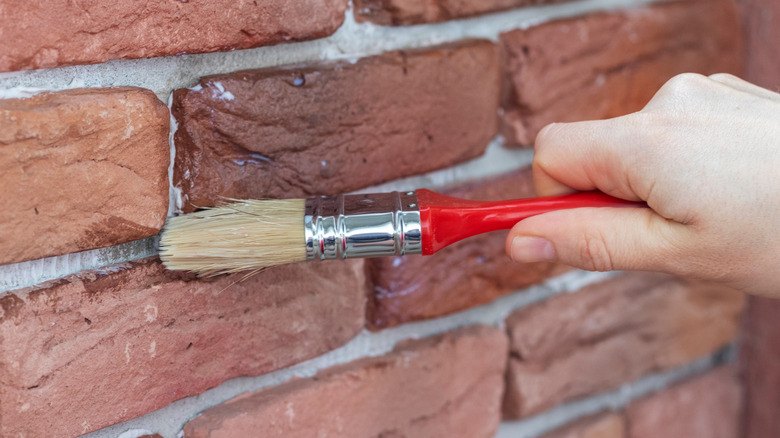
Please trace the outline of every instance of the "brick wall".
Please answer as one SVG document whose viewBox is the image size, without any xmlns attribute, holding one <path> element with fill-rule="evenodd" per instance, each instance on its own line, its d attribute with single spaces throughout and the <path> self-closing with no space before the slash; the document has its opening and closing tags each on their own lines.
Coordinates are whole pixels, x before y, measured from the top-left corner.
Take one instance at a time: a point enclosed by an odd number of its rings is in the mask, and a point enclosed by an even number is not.
<svg viewBox="0 0 780 438">
<path fill-rule="evenodd" d="M 140 8 L 119 2 L 77 5 L 62 1 L 41 6 L 0 0 L 0 103 L 0 425 L 0 436 L 117 438 L 282 436 L 397 437 L 738 437 L 744 410 L 752 408 L 758 374 L 741 385 L 734 354 L 746 301 L 740 293 L 712 284 L 649 273 L 586 273 L 550 263 L 515 265 L 505 257 L 502 231 L 476 237 L 431 256 L 298 264 L 270 269 L 244 280 L 242 274 L 205 279 L 165 270 L 155 255 L 156 236 L 168 216 L 215 204 L 223 197 L 286 197 L 427 187 L 465 198 L 490 200 L 534 196 L 529 166 L 535 134 L 548 122 L 611 117 L 640 109 L 662 83 L 679 72 L 741 72 L 745 62 L 736 4 L 731 0 L 683 0 L 639 3 L 631 0 L 533 0 L 458 1 L 344 0 L 204 2 L 195 1 L 151 2 Z M 766 324 L 751 302 L 751 337 L 772 339 Z"/>
<path fill-rule="evenodd" d="M 754 297 L 749 300 L 741 353 L 742 371 L 745 384 L 745 403 L 746 413 L 743 430 L 745 438 L 760 438 L 772 436 L 780 436 L 780 419 L 776 414 L 780 401 L 780 320 L 780 301 Z M 743 29 L 746 45 L 743 57 L 746 65 L 746 78 L 773 91 L 780 91 L 780 59 L 778 55 L 777 42 L 780 37 L 780 3 L 770 0 L 740 0 L 739 3 L 742 20 L 745 24 Z"/>
</svg>

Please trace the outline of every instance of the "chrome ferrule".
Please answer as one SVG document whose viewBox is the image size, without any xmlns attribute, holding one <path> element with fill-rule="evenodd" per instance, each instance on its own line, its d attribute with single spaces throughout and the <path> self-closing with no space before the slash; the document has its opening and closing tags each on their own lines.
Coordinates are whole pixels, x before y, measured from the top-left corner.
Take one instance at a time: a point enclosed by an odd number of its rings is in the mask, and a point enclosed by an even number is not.
<svg viewBox="0 0 780 438">
<path fill-rule="evenodd" d="M 420 213 L 415 192 L 393 192 L 377 194 L 361 194 L 315 197 L 307 199 L 305 206 L 304 225 L 307 260 L 339 259 L 414 254 L 421 254 L 422 250 Z"/>
</svg>

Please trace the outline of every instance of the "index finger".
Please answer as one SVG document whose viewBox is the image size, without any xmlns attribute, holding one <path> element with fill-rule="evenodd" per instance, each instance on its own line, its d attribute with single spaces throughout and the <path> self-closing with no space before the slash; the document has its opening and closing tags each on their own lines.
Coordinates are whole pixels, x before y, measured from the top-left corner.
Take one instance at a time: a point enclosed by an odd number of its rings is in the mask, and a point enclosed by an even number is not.
<svg viewBox="0 0 780 438">
<path fill-rule="evenodd" d="M 634 114 L 612 119 L 547 125 L 537 136 L 533 161 L 534 182 L 539 196 L 548 196 L 577 191 L 599 190 L 610 195 L 631 200 L 641 199 L 631 185 L 629 176 L 637 158 L 636 116 Z"/>
</svg>

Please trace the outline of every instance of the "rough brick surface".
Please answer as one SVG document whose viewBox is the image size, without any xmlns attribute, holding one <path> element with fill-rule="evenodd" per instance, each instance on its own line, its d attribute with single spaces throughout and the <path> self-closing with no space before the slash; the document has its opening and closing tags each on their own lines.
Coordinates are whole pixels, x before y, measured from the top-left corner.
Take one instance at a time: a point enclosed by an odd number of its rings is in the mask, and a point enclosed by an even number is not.
<svg viewBox="0 0 780 438">
<path fill-rule="evenodd" d="M 692 0 L 658 4 L 624 12 L 598 13 L 576 18 L 552 22 L 526 30 L 518 30 L 501 35 L 507 74 L 502 133 L 510 144 L 531 145 L 540 129 L 548 123 L 608 118 L 623 115 L 641 109 L 666 80 L 679 73 L 692 72 L 707 74 L 722 72 L 739 73 L 741 65 L 739 27 L 733 0 Z"/>
<path fill-rule="evenodd" d="M 367 320 L 371 328 L 382 328 L 406 322 L 440 316 L 489 302 L 507 293 L 539 282 L 554 275 L 564 272 L 568 268 L 550 263 L 516 264 L 505 255 L 505 230 L 471 238 L 448 247 L 432 256 L 412 256 L 370 259 L 368 265 L 373 289 L 369 298 L 369 312 Z M 495 200 L 519 198 L 534 196 L 530 169 L 524 169 L 510 174 L 479 182 L 465 184 L 443 192 L 453 196 L 481 200 Z"/>
<path fill-rule="evenodd" d="M 65 65 L 97 63 L 112 59 L 140 58 L 187 53 L 197 53 L 248 48 L 290 41 L 318 38 L 332 34 L 343 22 L 346 0 L 291 0 L 285 1 L 263 0 L 217 1 L 204 2 L 183 0 L 175 1 L 152 0 L 141 7 L 135 2 L 82 2 L 77 5 L 67 0 L 48 0 L 44 7 L 37 2 L 22 2 L 11 0 L 1 0 L 0 8 L 0 71 L 45 68 Z"/>
<path fill-rule="evenodd" d="M 75 436 L 156 410 L 175 400 L 194 395 L 233 377 L 263 374 L 321 354 L 342 345 L 362 329 L 365 300 L 363 261 L 293 265 L 270 269 L 241 281 L 242 274 L 197 280 L 191 276 L 167 271 L 155 260 L 109 271 L 70 277 L 47 287 L 11 292 L 0 296 L 0 419 L 0 437 Z"/>
<path fill-rule="evenodd" d="M 544 435 L 540 438 L 625 438 L 626 423 L 623 415 L 616 413 L 598 414 L 597 415 L 580 420 L 572 424 Z"/>
<path fill-rule="evenodd" d="M 467 17 L 525 6 L 555 3 L 564 0 L 421 0 L 355 0 L 355 12 L 357 21 L 369 21 L 382 25 L 404 25 L 437 22 Z"/>
<path fill-rule="evenodd" d="M 27 99 L 0 100 L 0 184 L 2 188 L 0 218 L 0 264 L 10 263 L 113 245 L 154 235 L 163 225 L 167 211 L 169 148 L 168 144 L 169 116 L 167 109 L 150 91 L 137 88 L 122 87 L 99 89 L 80 89 L 41 94 Z"/>
<path fill-rule="evenodd" d="M 494 435 L 500 420 L 500 400 L 503 387 L 502 375 L 505 365 L 507 342 L 505 333 L 498 328 L 476 326 L 462 329 L 441 336 L 402 343 L 391 353 L 380 357 L 363 359 L 327 370 L 310 379 L 295 380 L 273 388 L 241 396 L 204 412 L 185 426 L 183 435 L 189 438 L 253 436 L 294 438 L 336 436 L 344 438 L 384 437 L 429 438 L 436 437 L 461 438 L 488 438 Z"/>
<path fill-rule="evenodd" d="M 777 414 L 780 403 L 780 347 L 780 300 L 751 296 L 746 314 L 744 335 L 741 340 L 742 373 L 745 387 L 745 438 L 760 438 L 780 436 L 780 418 Z"/>
<path fill-rule="evenodd" d="M 211 206 L 222 196 L 238 198 L 287 197 L 345 192 L 384 181 L 445 167 L 480 155 L 496 133 L 499 92 L 499 63 L 495 44 L 483 41 L 468 41 L 433 49 L 393 52 L 363 59 L 356 63 L 334 62 L 248 71 L 204 78 L 195 88 L 174 91 L 173 113 L 180 124 L 175 136 L 177 152 L 173 183 L 184 191 L 186 212 L 196 206 Z"/>
<path fill-rule="evenodd" d="M 776 0 L 739 0 L 742 12 L 743 22 L 743 29 L 745 33 L 745 53 L 746 66 L 745 70 L 746 78 L 751 81 L 776 92 L 780 92 L 780 56 L 777 43 L 780 39 L 780 3 Z"/>
<path fill-rule="evenodd" d="M 751 296 L 745 320 L 745 332 L 741 339 L 741 362 L 745 396 L 744 428 L 741 433 L 744 438 L 760 438 L 780 436 L 780 417 L 777 413 L 780 405 L 780 335 L 780 300 Z M 738 0 L 741 8 L 745 38 L 746 79 L 776 92 L 780 92 L 780 54 L 777 43 L 780 39 L 780 3 L 775 0 Z"/>
<path fill-rule="evenodd" d="M 710 372 L 704 376 L 652 395 L 645 399 L 632 403 L 626 410 L 629 428 L 629 438 L 683 437 L 688 438 L 737 438 L 741 436 L 738 432 L 740 419 L 741 389 L 732 367 L 726 367 Z M 774 435 L 763 435 L 767 438 Z"/>
<path fill-rule="evenodd" d="M 623 383 L 633 381 L 647 373 L 673 368 L 714 352 L 733 341 L 737 332 L 744 299 L 742 294 L 722 286 L 698 281 L 682 280 L 659 274 L 635 273 L 622 275 L 599 284 L 590 285 L 574 294 L 559 296 L 513 313 L 507 320 L 511 343 L 511 355 L 508 371 L 508 381 L 504 408 L 507 417 L 518 418 L 539 412 L 566 401 L 616 388 Z"/>
</svg>

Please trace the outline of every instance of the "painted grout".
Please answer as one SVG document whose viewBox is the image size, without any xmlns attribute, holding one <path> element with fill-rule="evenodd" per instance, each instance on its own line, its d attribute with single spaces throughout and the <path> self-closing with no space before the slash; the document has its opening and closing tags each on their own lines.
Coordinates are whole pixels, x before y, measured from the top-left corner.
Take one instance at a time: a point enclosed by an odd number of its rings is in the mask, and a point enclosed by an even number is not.
<svg viewBox="0 0 780 438">
<path fill-rule="evenodd" d="M 157 254 L 157 249 L 158 236 L 148 238 L 108 247 L 17 263 L 5 265 L 0 265 L 0 297 L 6 292 L 35 285 L 60 278 L 85 270 L 98 269 L 121 263 L 153 256 Z"/>
<path fill-rule="evenodd" d="M 181 213 L 182 199 L 181 194 L 181 190 L 175 187 L 173 183 L 173 172 L 176 154 L 175 143 L 174 139 L 176 131 L 178 130 L 178 123 L 172 112 L 173 98 L 173 93 L 170 93 L 167 102 L 170 120 L 169 125 L 169 138 L 170 160 L 168 168 L 169 198 L 167 217 L 171 217 L 176 213 Z"/>
<path fill-rule="evenodd" d="M 502 327 L 505 319 L 511 312 L 561 293 L 575 293 L 585 285 L 600 282 L 620 274 L 580 271 L 571 271 L 541 284 L 505 296 L 485 305 L 436 319 L 405 324 L 373 333 L 365 330 L 345 345 L 308 361 L 260 376 L 231 379 L 199 395 L 177 401 L 159 410 L 138 418 L 90 433 L 82 438 L 115 438 L 126 432 L 137 430 L 151 430 L 167 438 L 176 437 L 186 423 L 204 410 L 222 403 L 243 393 L 256 391 L 265 387 L 274 386 L 296 377 L 311 377 L 319 371 L 335 365 L 350 362 L 359 358 L 382 355 L 392 350 L 397 343 L 405 339 L 426 337 L 447 332 L 460 327 L 478 324 L 492 325 Z"/>
</svg>

